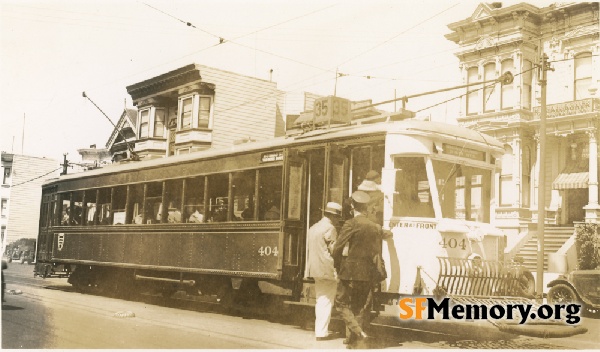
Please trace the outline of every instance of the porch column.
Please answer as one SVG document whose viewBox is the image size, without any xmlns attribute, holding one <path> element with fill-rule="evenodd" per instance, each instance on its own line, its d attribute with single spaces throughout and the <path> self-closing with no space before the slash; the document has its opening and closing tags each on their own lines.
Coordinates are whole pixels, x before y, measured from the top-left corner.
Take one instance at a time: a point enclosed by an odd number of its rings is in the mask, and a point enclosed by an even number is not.
<svg viewBox="0 0 600 352">
<path fill-rule="evenodd" d="M 585 221 L 589 223 L 598 223 L 600 211 L 600 206 L 598 202 L 598 149 L 596 133 L 598 129 L 594 128 L 587 131 L 589 139 L 589 161 L 588 196 L 589 202 L 584 208 L 586 213 L 585 217 Z"/>
</svg>

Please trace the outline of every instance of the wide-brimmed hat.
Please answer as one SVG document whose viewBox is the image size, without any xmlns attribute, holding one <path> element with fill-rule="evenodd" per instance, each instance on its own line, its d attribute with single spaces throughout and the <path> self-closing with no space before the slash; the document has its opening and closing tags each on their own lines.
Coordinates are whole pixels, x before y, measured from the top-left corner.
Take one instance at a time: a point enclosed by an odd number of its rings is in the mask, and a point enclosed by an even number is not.
<svg viewBox="0 0 600 352">
<path fill-rule="evenodd" d="M 374 170 L 372 170 L 368 172 L 365 177 L 365 180 L 368 180 L 373 181 L 381 178 L 380 174 L 376 171 Z"/>
<path fill-rule="evenodd" d="M 352 198 L 355 202 L 360 203 L 368 203 L 370 200 L 370 196 L 366 193 L 364 191 L 358 190 L 352 194 Z"/>
<path fill-rule="evenodd" d="M 341 215 L 342 211 L 342 206 L 339 204 L 335 202 L 328 202 L 324 210 L 324 212 L 330 213 L 336 215 Z"/>
<path fill-rule="evenodd" d="M 368 180 L 366 179 L 362 181 L 362 183 L 358 186 L 358 190 L 363 191 L 368 191 L 366 192 L 373 191 L 378 191 L 380 190 L 380 186 L 374 181 Z"/>
</svg>

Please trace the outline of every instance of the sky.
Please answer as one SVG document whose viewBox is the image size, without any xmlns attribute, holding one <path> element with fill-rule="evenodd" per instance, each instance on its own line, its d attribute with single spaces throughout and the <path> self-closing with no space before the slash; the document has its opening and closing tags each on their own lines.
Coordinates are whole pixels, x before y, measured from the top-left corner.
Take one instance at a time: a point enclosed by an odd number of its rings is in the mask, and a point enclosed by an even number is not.
<svg viewBox="0 0 600 352">
<path fill-rule="evenodd" d="M 479 2 L 438 1 L 242 0 L 137 0 L 70 1 L 60 0 L 0 0 L 0 147 L 2 151 L 61 160 L 64 152 L 70 161 L 81 161 L 77 150 L 94 144 L 104 148 L 113 128 L 102 112 L 116 123 L 124 108 L 133 106 L 125 87 L 192 63 L 196 63 L 268 80 L 270 70 L 279 90 L 289 92 L 308 92 L 324 95 L 334 94 L 353 100 L 371 99 L 375 103 L 399 97 L 463 84 L 455 54 L 457 45 L 443 36 L 450 33 L 447 25 L 472 16 Z M 459 107 L 458 100 L 442 103 L 463 93 L 459 90 L 412 99 L 406 107 L 434 120 L 455 123 Z M 390 111 L 394 109 L 394 103 L 378 107 Z M 83 91 L 102 111 L 81 95 Z M 537 2 L 536 6 L 549 6 L 549 2 Z M 515 3 L 504 2 L 504 7 Z"/>
</svg>

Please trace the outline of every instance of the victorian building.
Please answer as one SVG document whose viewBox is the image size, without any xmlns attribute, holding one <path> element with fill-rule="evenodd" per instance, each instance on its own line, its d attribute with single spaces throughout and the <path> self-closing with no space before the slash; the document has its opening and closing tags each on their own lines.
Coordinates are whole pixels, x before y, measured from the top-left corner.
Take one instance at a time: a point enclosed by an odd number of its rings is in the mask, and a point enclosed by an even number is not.
<svg viewBox="0 0 600 352">
<path fill-rule="evenodd" d="M 202 65 L 192 64 L 129 86 L 127 90 L 137 108 L 137 115 L 132 118 L 127 110 L 122 117 L 119 126 L 135 126 L 135 144 L 132 151 L 142 158 L 152 158 L 183 154 L 210 148 L 228 146 L 239 142 L 264 140 L 285 134 L 285 123 L 281 108 L 283 95 L 274 82 L 246 76 Z M 118 135 L 115 130 L 107 145 L 117 153 L 121 153 L 129 146 L 121 140 L 130 140 L 131 134 Z M 118 152 L 115 147 L 118 143 L 123 144 Z"/>
<path fill-rule="evenodd" d="M 455 54 L 459 59 L 464 83 L 487 81 L 492 83 L 481 86 L 470 86 L 462 100 L 459 124 L 493 136 L 505 142 L 507 151 L 501 162 L 501 171 L 496 180 L 495 224 L 506 232 L 511 245 L 516 251 L 534 236 L 537 213 L 538 188 L 545 190 L 547 234 L 546 243 L 565 233 L 554 248 L 546 248 L 550 253 L 564 251 L 563 244 L 572 234 L 576 222 L 600 222 L 600 207 L 598 203 L 598 121 L 600 117 L 600 102 L 597 91 L 600 75 L 599 2 L 556 3 L 543 9 L 526 3 L 505 7 L 500 3 L 480 4 L 471 16 L 448 26 L 452 32 L 445 37 L 459 45 Z M 539 147 L 541 90 L 539 85 L 538 68 L 542 55 L 546 55 L 552 68 L 547 74 L 547 107 L 546 152 L 540 156 Z M 509 84 L 493 83 L 508 70 L 515 77 Z M 545 159 L 545 180 L 537 180 L 541 158 Z"/>
</svg>

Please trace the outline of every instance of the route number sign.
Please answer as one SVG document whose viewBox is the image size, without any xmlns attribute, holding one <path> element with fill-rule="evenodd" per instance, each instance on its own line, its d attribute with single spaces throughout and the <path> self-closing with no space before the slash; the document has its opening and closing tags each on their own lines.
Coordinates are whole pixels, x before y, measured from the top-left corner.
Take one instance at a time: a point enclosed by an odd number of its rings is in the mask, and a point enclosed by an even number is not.
<svg viewBox="0 0 600 352">
<path fill-rule="evenodd" d="M 349 123 L 351 118 L 350 107 L 350 100 L 338 97 L 330 96 L 328 97 L 320 98 L 315 100 L 313 111 L 315 124 L 328 123 Z"/>
</svg>

